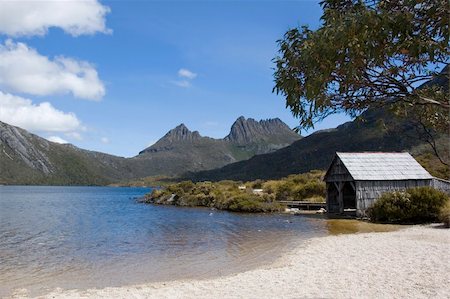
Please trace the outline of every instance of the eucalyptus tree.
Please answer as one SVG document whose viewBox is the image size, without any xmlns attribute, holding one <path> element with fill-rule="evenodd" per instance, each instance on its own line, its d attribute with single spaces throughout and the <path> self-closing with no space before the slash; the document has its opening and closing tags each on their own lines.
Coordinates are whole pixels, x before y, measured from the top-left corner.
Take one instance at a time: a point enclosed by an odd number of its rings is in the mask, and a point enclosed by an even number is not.
<svg viewBox="0 0 450 299">
<path fill-rule="evenodd" d="M 298 129 L 308 129 L 331 114 L 344 112 L 352 116 L 358 116 L 367 109 L 375 107 L 388 107 L 401 117 L 417 121 L 425 130 L 424 135 L 429 142 L 434 142 L 433 137 L 440 132 L 448 133 L 449 117 L 448 83 L 449 75 L 447 64 L 449 59 L 449 6 L 447 0 L 326 0 L 321 2 L 323 13 L 320 26 L 315 31 L 305 26 L 288 30 L 278 42 L 279 54 L 274 60 L 276 66 L 274 74 L 275 83 L 274 92 L 285 97 L 286 105 L 299 120 Z M 436 84 L 425 84 L 431 80 Z"/>
</svg>

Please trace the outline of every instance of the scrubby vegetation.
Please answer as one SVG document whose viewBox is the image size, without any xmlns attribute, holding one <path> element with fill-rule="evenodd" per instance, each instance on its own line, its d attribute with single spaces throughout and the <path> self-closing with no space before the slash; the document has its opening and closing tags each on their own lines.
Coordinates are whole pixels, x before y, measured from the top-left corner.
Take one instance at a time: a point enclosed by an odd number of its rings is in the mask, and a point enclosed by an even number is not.
<svg viewBox="0 0 450 299">
<path fill-rule="evenodd" d="M 392 192 L 383 194 L 368 211 L 368 214 L 372 222 L 399 223 L 425 223 L 438 221 L 441 210 L 449 200 L 449 196 L 444 193 L 430 187 L 420 187 L 406 190 L 405 192 Z"/>
<path fill-rule="evenodd" d="M 432 175 L 439 178 L 446 179 L 446 180 L 450 179 L 450 150 L 448 146 L 450 140 L 449 135 L 444 135 L 436 140 L 435 146 L 437 147 L 440 157 L 446 164 L 442 163 L 436 155 L 433 150 L 429 144 L 422 144 L 412 148 L 411 152 L 416 160 Z"/>
<path fill-rule="evenodd" d="M 325 201 L 326 191 L 325 183 L 321 180 L 325 172 L 317 170 L 311 170 L 313 171 L 303 174 L 291 175 L 285 178 L 278 180 L 270 180 L 262 183 L 262 189 L 268 194 L 273 194 L 277 200 L 299 200 L 321 202 Z"/>
<path fill-rule="evenodd" d="M 147 195 L 147 201 L 152 203 L 161 204 L 168 204 L 193 207 L 198 206 L 213 207 L 219 209 L 243 212 L 272 212 L 281 211 L 283 206 L 275 201 L 275 196 L 267 194 L 253 194 L 252 189 L 239 190 L 239 182 L 227 181 L 222 181 L 217 183 L 207 182 L 193 183 L 190 181 L 185 181 L 179 183 L 170 185 L 164 189 L 154 190 L 151 194 Z"/>
<path fill-rule="evenodd" d="M 192 207 L 197 206 L 211 207 L 223 210 L 227 210 L 239 212 L 277 212 L 283 210 L 284 206 L 278 201 L 283 200 L 293 200 L 324 201 L 325 189 L 325 185 L 322 181 L 323 172 L 319 171 L 314 171 L 304 174 L 292 175 L 284 179 L 267 181 L 258 180 L 244 183 L 240 182 L 227 180 L 218 182 L 202 182 L 194 183 L 190 181 L 185 181 L 178 183 L 169 185 L 163 189 L 156 189 L 151 193 L 146 196 L 145 202 L 159 204 L 167 204 Z"/>
<path fill-rule="evenodd" d="M 450 199 L 446 201 L 445 205 L 441 208 L 439 217 L 441 222 L 448 228 L 450 228 Z"/>
<path fill-rule="evenodd" d="M 177 182 L 177 179 L 173 177 L 165 176 L 162 175 L 158 176 L 150 176 L 136 179 L 132 180 L 124 181 L 118 183 L 110 184 L 111 186 L 132 187 L 145 187 L 149 186 L 156 187 L 164 187 L 168 186 Z"/>
</svg>

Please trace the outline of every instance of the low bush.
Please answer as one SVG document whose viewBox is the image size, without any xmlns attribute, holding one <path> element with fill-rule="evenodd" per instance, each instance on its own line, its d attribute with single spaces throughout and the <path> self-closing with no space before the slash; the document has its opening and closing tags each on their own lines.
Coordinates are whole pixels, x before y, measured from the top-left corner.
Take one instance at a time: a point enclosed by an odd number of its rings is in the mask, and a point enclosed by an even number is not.
<svg viewBox="0 0 450 299">
<path fill-rule="evenodd" d="M 242 212 L 278 212 L 282 210 L 282 206 L 278 203 L 274 202 L 272 197 L 268 196 L 263 196 L 243 193 L 230 199 L 227 210 Z"/>
<path fill-rule="evenodd" d="M 441 208 L 439 218 L 442 223 L 448 228 L 450 228 L 450 200 L 447 200 L 446 204 Z"/>
<path fill-rule="evenodd" d="M 313 171 L 308 173 L 289 176 L 280 180 L 274 180 L 268 181 L 258 180 L 245 183 L 246 189 L 242 190 L 238 188 L 244 183 L 238 181 L 202 182 L 194 183 L 190 181 L 185 181 L 170 185 L 163 189 L 156 189 L 150 194 L 146 196 L 145 202 L 159 204 L 166 204 L 184 206 L 200 206 L 213 207 L 219 209 L 240 212 L 275 212 L 280 211 L 285 207 L 276 200 L 300 200 L 323 201 L 325 193 L 325 184 L 322 180 L 323 172 L 319 171 Z M 263 189 L 263 192 L 254 195 L 253 189 Z"/>
<path fill-rule="evenodd" d="M 310 172 L 302 174 L 290 175 L 288 177 L 278 180 L 268 181 L 262 184 L 263 190 L 269 194 L 275 194 L 277 200 L 309 200 L 309 198 L 324 198 L 326 194 L 326 186 L 322 179 L 324 173 L 321 171 L 314 170 Z"/>
<path fill-rule="evenodd" d="M 424 223 L 438 221 L 440 211 L 448 200 L 448 196 L 444 193 L 430 187 L 420 187 L 406 190 L 405 192 L 392 192 L 383 194 L 368 211 L 368 214 L 372 222 L 397 223 Z"/>
<path fill-rule="evenodd" d="M 445 205 L 449 198 L 445 193 L 430 187 L 420 187 L 407 190 L 411 197 L 412 208 L 411 213 L 412 222 L 422 223 L 436 221 L 438 220 L 441 208 Z"/>
</svg>

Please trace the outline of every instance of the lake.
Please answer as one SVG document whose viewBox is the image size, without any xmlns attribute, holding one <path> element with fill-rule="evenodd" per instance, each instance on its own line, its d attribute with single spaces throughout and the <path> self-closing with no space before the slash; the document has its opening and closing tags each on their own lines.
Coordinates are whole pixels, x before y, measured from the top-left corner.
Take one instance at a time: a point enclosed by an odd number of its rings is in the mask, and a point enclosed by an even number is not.
<svg viewBox="0 0 450 299">
<path fill-rule="evenodd" d="M 27 288 L 32 296 L 40 294 L 57 287 L 68 288 L 82 288 L 116 286 L 175 279 L 208 277 L 246 270 L 274 260 L 291 247 L 307 239 L 328 234 L 329 228 L 325 219 L 321 217 L 309 217 L 280 214 L 246 214 L 232 213 L 202 208 L 186 208 L 137 204 L 136 199 L 149 192 L 150 188 L 80 187 L 19 186 L 0 186 L 0 296 L 10 295 L 14 289 Z"/>
</svg>

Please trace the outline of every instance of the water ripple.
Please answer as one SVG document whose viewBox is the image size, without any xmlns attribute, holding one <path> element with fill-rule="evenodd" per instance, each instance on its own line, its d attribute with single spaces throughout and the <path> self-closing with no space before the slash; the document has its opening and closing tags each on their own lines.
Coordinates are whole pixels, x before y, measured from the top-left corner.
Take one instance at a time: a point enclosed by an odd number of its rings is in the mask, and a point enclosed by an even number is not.
<svg viewBox="0 0 450 299">
<path fill-rule="evenodd" d="M 37 294 L 53 287 L 80 288 L 111 286 L 188 277 L 206 277 L 247 269 L 267 260 L 273 259 L 292 244 L 292 240 L 325 234 L 324 222 L 285 215 L 254 215 L 230 213 L 205 209 L 181 208 L 138 204 L 133 198 L 139 197 L 150 190 L 143 188 L 0 186 L 0 296 L 9 295 L 14 288 L 26 288 Z"/>
</svg>

